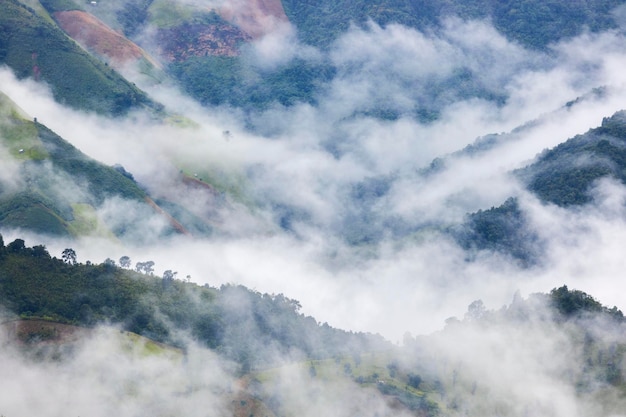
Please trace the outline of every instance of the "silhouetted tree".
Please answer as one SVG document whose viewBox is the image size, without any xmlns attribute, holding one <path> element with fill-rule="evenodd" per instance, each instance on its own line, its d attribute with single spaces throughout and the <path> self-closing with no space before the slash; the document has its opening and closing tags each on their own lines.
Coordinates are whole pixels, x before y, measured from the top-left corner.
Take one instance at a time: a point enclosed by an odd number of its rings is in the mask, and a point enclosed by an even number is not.
<svg viewBox="0 0 626 417">
<path fill-rule="evenodd" d="M 72 265 L 76 265 L 77 263 L 77 256 L 75 250 L 71 248 L 67 248 L 63 250 L 62 254 L 62 258 L 64 262 Z"/>
<path fill-rule="evenodd" d="M 45 257 L 49 258 L 50 257 L 49 253 L 44 245 L 36 245 L 31 248 L 32 254 L 35 257 Z"/>
<path fill-rule="evenodd" d="M 147 261 L 145 262 L 137 262 L 135 268 L 136 272 L 142 272 L 145 274 L 152 274 L 154 271 L 154 264 L 156 264 L 152 261 Z"/>
<path fill-rule="evenodd" d="M 173 272 L 172 270 L 168 270 L 164 271 L 162 279 L 164 289 L 165 288 L 169 288 L 174 280 L 176 275 L 177 275 L 177 272 Z"/>
<path fill-rule="evenodd" d="M 119 263 L 122 268 L 129 268 L 131 265 L 131 259 L 127 256 L 123 256 L 119 258 Z"/>
<path fill-rule="evenodd" d="M 25 249 L 25 244 L 24 240 L 20 239 L 16 239 L 8 245 L 7 248 L 10 252 L 16 253 L 21 251 Z"/>
<path fill-rule="evenodd" d="M 149 274 L 152 275 L 154 271 L 154 264 L 156 264 L 152 261 L 145 261 L 143 269 L 145 274 Z"/>
<path fill-rule="evenodd" d="M 116 266 L 115 261 L 107 257 L 103 263 L 103 265 L 107 268 L 113 268 Z"/>
</svg>

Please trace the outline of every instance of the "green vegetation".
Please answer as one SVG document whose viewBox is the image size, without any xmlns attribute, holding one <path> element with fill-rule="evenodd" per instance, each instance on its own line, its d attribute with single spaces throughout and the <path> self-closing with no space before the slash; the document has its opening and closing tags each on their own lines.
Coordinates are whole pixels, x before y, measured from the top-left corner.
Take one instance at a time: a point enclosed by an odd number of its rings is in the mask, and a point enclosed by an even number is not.
<svg viewBox="0 0 626 417">
<path fill-rule="evenodd" d="M 604 119 L 601 126 L 570 139 L 550 150 L 543 151 L 534 163 L 515 173 L 543 203 L 567 207 L 583 205 L 592 201 L 591 187 L 601 179 L 610 177 L 626 184 L 626 111 L 621 111 Z M 500 206 L 470 214 L 464 225 L 451 231 L 463 248 L 470 250 L 494 250 L 507 254 L 520 261 L 522 265 L 530 266 L 538 262 L 543 247 L 535 232 L 529 229 L 529 225 L 515 198 L 510 198 Z"/>
<path fill-rule="evenodd" d="M 173 271 L 165 271 L 163 278 L 118 267 L 110 260 L 100 264 L 76 263 L 74 257 L 64 256 L 66 261 L 51 257 L 44 246 L 25 247 L 23 240 L 18 239 L 0 248 L 0 302 L 16 314 L 23 317 L 48 317 L 61 322 L 86 326 L 107 323 L 119 324 L 124 329 L 158 341 L 180 346 L 184 344 L 174 329 L 182 330 L 201 343 L 240 363 L 244 370 L 271 364 L 276 353 L 285 354 L 296 352 L 311 358 L 326 358 L 338 355 L 350 355 L 388 346 L 381 337 L 339 331 L 299 313 L 300 304 L 281 295 L 261 294 L 240 286 L 223 286 L 218 289 L 175 280 Z"/>
<path fill-rule="evenodd" d="M 19 78 L 31 77 L 48 83 L 56 100 L 72 107 L 110 115 L 122 115 L 136 107 L 150 107 L 158 110 L 158 106 L 154 103 L 141 91 L 110 68 L 91 56 L 65 35 L 57 26 L 50 23 L 34 11 L 15 0 L 0 0 L 0 63 L 8 65 Z"/>
<path fill-rule="evenodd" d="M 0 141 L 13 157 L 19 160 L 41 160 L 48 157 L 47 152 L 37 135 L 37 130 L 33 123 L 29 123 L 27 119 L 28 117 L 16 104 L 0 91 Z"/>
<path fill-rule="evenodd" d="M 320 63 L 313 63 L 302 60 L 295 60 L 285 67 L 272 71 L 266 72 L 248 65 L 238 57 L 209 56 L 205 57 L 194 57 L 184 61 L 170 64 L 169 70 L 173 77 L 180 81 L 188 93 L 206 105 L 215 105 L 226 104 L 248 110 L 255 109 L 263 109 L 276 102 L 288 106 L 301 102 L 315 103 L 317 94 L 324 83 L 332 79 L 336 70 L 331 66 Z"/>
<path fill-rule="evenodd" d="M 68 220 L 67 211 L 64 207 L 60 207 L 56 202 L 36 192 L 20 192 L 0 199 L 0 224 L 4 227 L 9 227 L 30 230 L 36 233 L 48 234 L 62 236 L 68 236 Z"/>
<path fill-rule="evenodd" d="M 461 246 L 472 253 L 478 250 L 493 250 L 506 254 L 517 260 L 524 266 L 530 266 L 536 263 L 541 252 L 541 245 L 535 232 L 529 229 L 529 225 L 519 207 L 517 199 L 511 198 L 499 207 L 493 207 L 487 210 L 483 210 L 470 214 L 462 228 L 453 232 Z"/>
<path fill-rule="evenodd" d="M 290 374 L 296 371 L 303 375 L 308 375 L 312 384 L 316 383 L 337 383 L 348 380 L 353 382 L 363 389 L 374 390 L 386 397 L 388 401 L 394 401 L 396 410 L 406 410 L 423 417 L 440 415 L 440 409 L 437 400 L 440 394 L 435 381 L 427 380 L 405 368 L 398 363 L 397 359 L 404 352 L 399 348 L 382 351 L 359 354 L 354 354 L 350 356 L 340 355 L 332 358 L 320 360 L 309 360 L 291 364 L 277 368 L 265 369 L 257 372 L 253 372 L 251 376 L 259 387 L 261 398 L 270 398 L 267 403 L 276 415 L 290 415 L 289 411 L 284 409 L 282 405 L 285 399 L 281 398 L 280 389 L 275 384 L 280 383 L 281 377 L 287 366 Z"/>
<path fill-rule="evenodd" d="M 93 203 L 98 204 L 108 197 L 116 195 L 126 199 L 137 201 L 144 201 L 146 194 L 134 181 L 113 168 L 100 163 L 88 157 L 45 126 L 37 122 L 36 127 L 41 140 L 48 151 L 51 161 L 55 167 L 67 173 L 73 180 L 87 184 L 87 190 L 94 199 Z"/>
<path fill-rule="evenodd" d="M 86 1 L 82 2 L 71 0 L 39 0 L 42 5 L 50 14 L 61 11 L 80 10 L 84 10 L 83 5 L 87 3 Z"/>
<path fill-rule="evenodd" d="M 155 25 L 160 28 L 169 28 L 177 26 L 191 19 L 200 12 L 197 8 L 171 0 L 153 0 L 147 10 L 150 23 Z"/>
<path fill-rule="evenodd" d="M 438 27 L 442 18 L 449 16 L 456 16 L 466 19 L 491 19 L 495 27 L 509 38 L 531 48 L 543 48 L 553 42 L 579 34 L 586 27 L 595 32 L 616 27 L 610 11 L 624 2 L 620 0 L 566 1 L 560 0 L 541 1 L 537 0 L 511 1 L 485 0 L 459 1 L 421 0 L 417 1 L 405 0 L 350 1 L 344 0 L 335 1 L 325 0 L 314 3 L 297 0 L 283 0 L 283 5 L 287 16 L 297 27 L 304 42 L 323 47 L 328 45 L 342 33 L 346 31 L 351 23 L 362 25 L 369 19 L 383 26 L 392 23 L 398 23 L 421 30 Z"/>
<path fill-rule="evenodd" d="M 96 233 L 102 235 L 111 235 L 105 226 L 98 223 L 93 208 L 99 205 L 107 198 L 116 197 L 145 204 L 146 194 L 122 168 L 108 167 L 88 157 L 43 125 L 29 120 L 6 96 L 0 94 L 0 142 L 16 160 L 17 173 L 15 188 L 0 189 L 0 226 L 20 228 L 50 235 L 73 236 L 89 233 Z"/>
<path fill-rule="evenodd" d="M 624 318 L 623 313 L 615 306 L 611 308 L 606 307 L 590 295 L 580 290 L 569 290 L 567 286 L 562 286 L 551 291 L 549 295 L 549 301 L 551 306 L 561 317 L 566 319 L 579 318 L 595 314 L 604 314 L 619 322 L 623 322 Z"/>
<path fill-rule="evenodd" d="M 553 149 L 545 151 L 540 155 L 534 164 L 518 172 L 519 176 L 527 182 L 528 188 L 536 194 L 543 201 L 559 205 L 564 207 L 584 204 L 591 201 L 590 188 L 598 179 L 610 176 L 626 184 L 626 112 L 622 111 L 610 117 L 604 119 L 600 127 L 592 129 L 583 135 L 579 135 L 559 145 Z"/>
<path fill-rule="evenodd" d="M 571 401 L 594 407 L 594 415 L 614 415 L 613 408 L 622 409 L 626 391 L 625 371 L 621 365 L 626 357 L 626 339 L 623 332 L 625 323 L 623 314 L 616 307 L 608 308 L 583 291 L 571 290 L 566 286 L 553 289 L 549 294 L 537 293 L 524 300 L 517 293 L 512 303 L 497 310 L 487 310 L 479 299 L 470 304 L 464 320 L 448 319 L 446 329 L 431 337 L 440 341 L 429 347 L 430 336 L 417 339 L 408 345 L 402 362 L 397 363 L 397 373 L 404 373 L 423 390 L 431 389 L 439 394 L 436 398 L 441 415 L 459 415 L 460 409 L 465 416 L 505 415 L 520 415 L 514 411 L 520 402 L 515 399 L 519 381 L 528 381 L 526 375 L 538 375 L 571 390 Z M 536 405 L 524 406 L 529 415 L 543 415 L 544 407 L 539 399 Z M 518 361 L 535 364 L 538 368 L 531 370 L 517 366 Z M 449 349 L 451 343 L 461 343 L 458 348 L 452 347 L 448 353 L 441 352 L 442 342 Z M 543 342 L 553 344 L 546 350 Z M 474 360 L 480 361 L 480 366 L 473 366 Z M 468 341 L 467 353 L 462 345 Z M 551 404 L 551 399 L 546 399 L 545 404 Z"/>
</svg>

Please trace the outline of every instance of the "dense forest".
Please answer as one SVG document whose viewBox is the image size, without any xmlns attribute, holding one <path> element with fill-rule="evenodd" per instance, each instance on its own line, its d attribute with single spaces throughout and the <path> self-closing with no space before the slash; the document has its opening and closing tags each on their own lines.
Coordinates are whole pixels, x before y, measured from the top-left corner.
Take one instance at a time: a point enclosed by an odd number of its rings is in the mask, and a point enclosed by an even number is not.
<svg viewBox="0 0 626 417">
<path fill-rule="evenodd" d="M 136 262 L 133 269 L 129 257 L 120 258 L 120 267 L 111 258 L 98 265 L 91 262 L 78 263 L 76 252 L 70 248 L 65 250 L 61 259 L 51 256 L 43 245 L 26 247 L 23 240 L 18 239 L 5 245 L 3 241 L 0 250 L 0 298 L 2 305 L 21 318 L 44 318 L 64 323 L 86 326 L 111 324 L 161 342 L 183 347 L 189 337 L 237 362 L 247 369 L 270 365 L 279 356 L 292 355 L 296 358 L 320 359 L 387 348 L 389 343 L 379 336 L 338 330 L 300 313 L 301 304 L 280 294 L 262 294 L 239 285 L 226 285 L 216 288 L 206 285 L 202 286 L 176 278 L 176 272 L 169 270 L 160 276 L 154 275 L 154 261 Z"/>
</svg>

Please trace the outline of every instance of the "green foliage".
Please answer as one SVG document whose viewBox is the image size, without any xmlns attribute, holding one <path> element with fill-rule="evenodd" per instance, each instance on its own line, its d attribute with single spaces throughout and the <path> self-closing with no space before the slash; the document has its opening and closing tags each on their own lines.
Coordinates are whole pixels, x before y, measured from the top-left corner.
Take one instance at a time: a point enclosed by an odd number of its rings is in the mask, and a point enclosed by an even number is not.
<svg viewBox="0 0 626 417">
<path fill-rule="evenodd" d="M 316 94 L 324 83 L 334 77 L 335 69 L 331 66 L 319 63 L 313 63 L 297 59 L 286 66 L 275 70 L 266 72 L 250 66 L 237 57 L 209 56 L 205 57 L 194 57 L 184 61 L 171 64 L 169 70 L 173 76 L 183 84 L 188 93 L 206 105 L 216 105 L 225 104 L 245 109 L 263 109 L 276 102 L 288 106 L 300 102 L 315 103 Z"/>
<path fill-rule="evenodd" d="M 565 1 L 561 0 L 524 0 L 520 1 L 482 0 L 461 1 L 455 0 L 380 0 L 372 1 L 360 0 L 354 1 L 342 0 L 336 1 L 324 0 L 313 3 L 300 0 L 283 0 L 283 5 L 288 18 L 296 25 L 301 36 L 306 43 L 326 47 L 352 24 L 362 25 L 369 19 L 383 26 L 392 23 L 398 23 L 421 30 L 438 27 L 442 18 L 453 15 L 466 19 L 490 19 L 496 28 L 509 38 L 531 48 L 542 48 L 561 39 L 577 35 L 586 27 L 595 32 L 616 27 L 610 12 L 616 6 L 623 4 L 622 0 Z"/>
<path fill-rule="evenodd" d="M 579 317 L 586 315 L 597 313 L 603 313 L 608 315 L 614 319 L 621 322 L 624 318 L 622 312 L 615 307 L 610 309 L 604 306 L 590 295 L 580 290 L 570 290 L 565 285 L 561 287 L 553 289 L 550 293 L 550 302 L 552 307 L 561 315 L 566 318 Z"/>
<path fill-rule="evenodd" d="M 553 149 L 542 153 L 534 164 L 522 170 L 518 171 L 518 175 L 527 182 L 528 188 L 540 197 L 544 202 L 548 202 L 563 206 L 581 205 L 591 201 L 590 188 L 598 179 L 611 176 L 626 184 L 626 113 L 622 111 L 604 120 L 600 127 L 592 129 L 583 135 L 579 135 L 559 145 Z"/>
<path fill-rule="evenodd" d="M 147 9 L 150 23 L 160 28 L 164 28 L 173 27 L 193 18 L 194 14 L 198 12 L 198 10 L 192 6 L 169 0 L 153 0 Z"/>
<path fill-rule="evenodd" d="M 422 395 L 417 395 L 413 392 L 396 386 L 391 384 L 382 383 L 377 385 L 378 390 L 385 395 L 394 397 L 407 408 L 412 411 L 419 411 L 421 415 L 432 416 L 439 414 L 439 406 L 433 401 L 428 399 Z"/>
<path fill-rule="evenodd" d="M 28 192 L 21 192 L 0 198 L 0 225 L 6 228 L 12 228 L 30 230 L 36 233 L 61 236 L 69 236 L 67 220 L 62 217 L 63 210 L 53 201 L 38 193 Z"/>
<path fill-rule="evenodd" d="M 466 222 L 461 229 L 453 232 L 461 246 L 468 250 L 494 250 L 507 254 L 520 261 L 522 265 L 528 266 L 535 263 L 537 257 L 541 252 L 541 246 L 536 234 L 529 229 L 529 225 L 519 207 L 517 199 L 510 198 L 500 206 L 470 214 Z"/>
<path fill-rule="evenodd" d="M 114 196 L 144 204 L 147 195 L 134 181 L 131 175 L 120 167 L 108 167 L 88 157 L 43 125 L 30 121 L 19 115 L 8 98 L 4 97 L 0 118 L 0 133 L 2 144 L 8 148 L 16 159 L 20 161 L 19 174 L 22 184 L 15 190 L 0 190 L 0 225 L 13 228 L 19 228 L 45 234 L 65 236 L 98 231 L 99 224 L 92 210 L 107 198 Z M 67 191 L 59 194 L 60 188 Z M 81 191 L 77 192 L 68 192 L 73 189 Z"/>
<path fill-rule="evenodd" d="M 124 8 L 117 10 L 116 17 L 122 27 L 124 33 L 129 37 L 131 37 L 138 33 L 148 19 L 148 9 L 154 0 L 132 0 L 125 2 Z"/>
<path fill-rule="evenodd" d="M 299 314 L 300 304 L 281 295 L 261 294 L 240 286 L 227 286 L 217 289 L 176 280 L 171 272 L 166 279 L 117 267 L 110 259 L 99 265 L 75 263 L 77 253 L 68 248 L 64 253 L 65 261 L 51 257 L 43 246 L 25 247 L 23 240 L 18 239 L 0 248 L 0 302 L 16 314 L 25 317 L 50 317 L 58 321 L 89 326 L 101 323 L 117 324 L 128 330 L 158 341 L 178 345 L 184 344 L 176 335 L 182 330 L 198 341 L 249 368 L 267 365 L 276 359 L 275 352 L 285 354 L 298 351 L 309 356 L 322 358 L 334 355 L 365 351 L 387 345 L 380 337 L 344 332 L 319 324 L 312 318 Z"/>
<path fill-rule="evenodd" d="M 28 77 L 47 82 L 51 87 L 55 99 L 72 107 L 112 115 L 123 115 L 133 108 L 144 106 L 158 108 L 145 94 L 109 67 L 92 57 L 71 40 L 56 26 L 47 21 L 33 10 L 21 4 L 16 0 L 0 0 L 0 63 L 8 65 L 20 79 Z M 53 7 L 65 7 L 54 2 Z"/>
<path fill-rule="evenodd" d="M 80 0 L 77 1 L 73 0 L 39 0 L 42 5 L 49 13 L 53 13 L 61 11 L 80 10 L 84 10 L 83 4 L 88 3 L 85 1 L 79 2 Z"/>
<path fill-rule="evenodd" d="M 515 173 L 526 183 L 529 190 L 536 194 L 545 203 L 551 203 L 563 207 L 570 207 L 588 203 L 592 200 L 591 187 L 601 178 L 612 177 L 626 184 L 626 111 L 620 111 L 610 117 L 604 119 L 601 126 L 570 139 L 554 148 L 541 153 L 533 164 Z M 531 230 L 515 199 L 511 198 L 499 207 L 473 213 L 462 227 L 452 231 L 461 245 L 466 249 L 484 249 L 497 250 L 511 255 L 526 265 L 531 265 L 538 261 L 541 250 L 541 243 L 537 239 L 537 235 Z"/>
<path fill-rule="evenodd" d="M 59 169 L 69 174 L 73 179 L 87 184 L 89 193 L 94 197 L 93 203 L 100 204 L 105 198 L 117 195 L 129 200 L 144 201 L 146 194 L 133 180 L 118 170 L 98 162 L 88 157 L 48 128 L 41 124 L 36 124 L 39 137 L 48 152 L 50 161 Z"/>
</svg>

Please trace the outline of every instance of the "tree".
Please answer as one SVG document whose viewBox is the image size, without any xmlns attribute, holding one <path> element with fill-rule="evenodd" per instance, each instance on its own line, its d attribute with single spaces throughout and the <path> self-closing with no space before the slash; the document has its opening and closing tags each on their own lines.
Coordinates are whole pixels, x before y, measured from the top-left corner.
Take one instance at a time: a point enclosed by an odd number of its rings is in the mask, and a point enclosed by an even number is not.
<svg viewBox="0 0 626 417">
<path fill-rule="evenodd" d="M 76 265 L 77 263 L 77 256 L 75 250 L 71 248 L 67 248 L 63 250 L 62 254 L 62 258 L 64 262 L 72 265 Z"/>
<path fill-rule="evenodd" d="M 16 239 L 8 245 L 7 248 L 10 252 L 16 253 L 21 251 L 25 249 L 25 244 L 24 240 L 20 239 Z"/>
<path fill-rule="evenodd" d="M 115 261 L 107 257 L 103 263 L 103 265 L 107 268 L 113 268 L 116 266 Z"/>
<path fill-rule="evenodd" d="M 122 268 L 129 268 L 131 265 L 131 259 L 127 256 L 123 256 L 119 258 L 119 263 Z"/>
<path fill-rule="evenodd" d="M 478 320 L 482 319 L 485 315 L 487 311 L 482 300 L 474 300 L 468 307 L 468 311 L 465 315 L 466 320 Z"/>
<path fill-rule="evenodd" d="M 178 272 L 174 272 L 171 270 L 167 270 L 165 271 L 164 271 L 162 280 L 164 289 L 165 288 L 169 288 L 173 282 Z"/>
<path fill-rule="evenodd" d="M 420 375 L 411 373 L 411 374 L 408 375 L 408 385 L 416 389 L 418 389 L 422 381 L 422 377 Z"/>
<path fill-rule="evenodd" d="M 156 264 L 152 261 L 145 261 L 143 269 L 145 274 L 149 274 L 152 275 L 154 271 L 154 264 Z"/>
<path fill-rule="evenodd" d="M 36 245 L 31 248 L 32 254 L 35 257 L 49 258 L 50 256 L 45 246 L 43 245 Z"/>
<path fill-rule="evenodd" d="M 169 281 L 173 281 L 178 272 L 170 270 L 166 270 L 163 274 L 163 279 Z"/>
<path fill-rule="evenodd" d="M 154 267 L 153 269 L 155 263 L 152 261 L 148 261 L 144 262 L 137 262 L 135 268 L 136 272 L 142 272 L 145 274 L 152 274 L 154 270 Z"/>
</svg>

